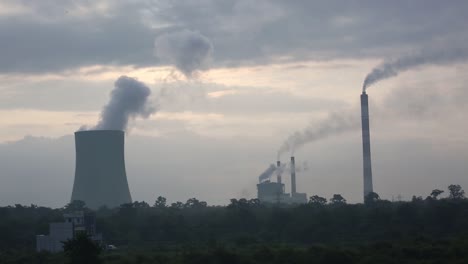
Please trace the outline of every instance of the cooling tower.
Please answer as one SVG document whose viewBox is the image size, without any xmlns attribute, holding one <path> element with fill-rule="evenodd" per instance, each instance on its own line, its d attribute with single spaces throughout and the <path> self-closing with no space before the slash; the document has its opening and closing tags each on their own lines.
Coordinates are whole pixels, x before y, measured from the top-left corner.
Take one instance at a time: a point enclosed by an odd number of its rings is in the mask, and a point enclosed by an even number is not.
<svg viewBox="0 0 468 264">
<path fill-rule="evenodd" d="M 296 175 L 295 164 L 295 160 L 294 156 L 292 157 L 291 158 L 291 195 L 297 194 L 296 193 Z"/>
<path fill-rule="evenodd" d="M 364 91 L 361 96 L 361 106 L 362 132 L 363 154 L 363 169 L 364 191 L 364 198 L 371 192 L 373 192 L 372 175 L 371 157 L 370 138 L 369 117 L 368 96 Z"/>
<path fill-rule="evenodd" d="M 280 183 L 280 185 L 282 181 L 281 168 L 281 163 L 278 159 L 277 164 L 277 183 Z"/>
<path fill-rule="evenodd" d="M 83 200 L 89 208 L 96 209 L 102 206 L 112 207 L 116 207 L 122 204 L 132 202 L 127 180 L 125 168 L 124 153 L 124 132 L 119 130 L 94 130 L 90 131 L 81 131 L 75 132 L 76 163 L 75 172 L 75 176 L 71 200 Z"/>
</svg>

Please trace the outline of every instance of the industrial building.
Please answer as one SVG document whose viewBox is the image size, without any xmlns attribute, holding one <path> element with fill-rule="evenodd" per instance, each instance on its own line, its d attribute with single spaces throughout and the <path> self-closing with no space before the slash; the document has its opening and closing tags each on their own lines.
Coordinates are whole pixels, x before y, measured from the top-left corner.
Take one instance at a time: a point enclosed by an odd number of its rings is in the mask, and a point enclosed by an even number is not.
<svg viewBox="0 0 468 264">
<path fill-rule="evenodd" d="M 123 204 L 132 202 L 125 169 L 124 150 L 124 131 L 116 130 L 91 130 L 89 131 L 81 131 L 75 132 L 76 164 L 75 171 L 75 175 L 71 201 L 79 200 L 85 202 L 87 207 L 93 209 L 97 209 L 102 206 L 113 207 L 117 207 Z"/>
<path fill-rule="evenodd" d="M 65 222 L 55 223 L 49 223 L 49 235 L 36 235 L 36 249 L 38 252 L 43 251 L 53 252 L 54 253 L 63 251 L 63 242 L 74 237 L 77 233 L 82 232 L 86 233 L 91 239 L 100 243 L 102 242 L 102 235 L 96 232 L 96 219 L 94 213 L 86 213 L 82 211 L 72 213 L 64 214 Z"/>
<path fill-rule="evenodd" d="M 259 184 L 257 184 L 258 198 L 262 203 L 294 204 L 300 204 L 307 203 L 307 193 L 298 193 L 296 190 L 296 179 L 295 158 L 291 156 L 291 161 L 290 165 L 291 171 L 291 194 L 285 192 L 285 186 L 282 182 L 282 169 L 280 160 L 277 162 L 277 166 L 276 170 L 277 174 L 277 182 L 272 182 L 268 176 L 268 178 L 262 177 L 259 178 Z"/>
</svg>

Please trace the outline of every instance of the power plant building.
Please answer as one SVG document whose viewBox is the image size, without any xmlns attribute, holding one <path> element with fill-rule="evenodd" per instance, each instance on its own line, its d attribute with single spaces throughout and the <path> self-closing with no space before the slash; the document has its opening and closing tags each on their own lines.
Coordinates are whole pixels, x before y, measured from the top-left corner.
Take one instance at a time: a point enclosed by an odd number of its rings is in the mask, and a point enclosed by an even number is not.
<svg viewBox="0 0 468 264">
<path fill-rule="evenodd" d="M 132 202 L 126 175 L 124 155 L 124 132 L 119 130 L 91 130 L 89 131 L 81 131 L 75 132 L 76 163 L 75 172 L 75 176 L 72 194 L 71 201 L 80 200 L 85 202 L 88 208 L 97 209 L 102 206 L 113 207 L 117 207 L 123 204 Z"/>
<path fill-rule="evenodd" d="M 281 175 L 282 169 L 280 161 L 277 162 L 277 182 L 271 182 L 270 179 L 260 178 L 260 182 L 257 186 L 258 195 L 257 196 L 260 202 L 264 203 L 295 204 L 300 204 L 307 203 L 307 195 L 304 193 L 296 193 L 296 178 L 295 161 L 294 157 L 291 157 L 291 194 L 285 192 L 285 185 L 281 181 Z"/>
</svg>

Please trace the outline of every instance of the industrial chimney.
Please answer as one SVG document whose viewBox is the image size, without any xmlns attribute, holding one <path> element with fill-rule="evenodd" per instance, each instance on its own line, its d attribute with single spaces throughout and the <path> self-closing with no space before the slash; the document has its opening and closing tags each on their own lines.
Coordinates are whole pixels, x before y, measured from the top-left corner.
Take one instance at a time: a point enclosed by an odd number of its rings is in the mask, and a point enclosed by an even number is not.
<svg viewBox="0 0 468 264">
<path fill-rule="evenodd" d="M 112 207 L 116 207 L 122 204 L 132 202 L 127 180 L 125 169 L 124 152 L 124 132 L 120 130 L 92 130 L 90 131 L 81 131 L 75 132 L 75 139 L 76 159 L 75 176 L 71 201 L 78 200 L 84 201 L 89 208 L 96 209 L 102 206 Z"/>
<path fill-rule="evenodd" d="M 281 168 L 281 163 L 278 159 L 277 164 L 277 183 L 281 184 L 282 182 L 282 177 L 281 173 L 282 175 Z"/>
<path fill-rule="evenodd" d="M 293 155 L 291 158 L 291 195 L 295 195 L 296 193 L 296 176 L 295 163 L 295 159 Z"/>
<path fill-rule="evenodd" d="M 364 90 L 360 97 L 361 101 L 361 106 L 362 128 L 363 155 L 363 169 L 364 191 L 364 200 L 370 192 L 373 192 L 372 175 L 371 157 L 370 140 L 369 117 L 368 96 Z"/>
</svg>

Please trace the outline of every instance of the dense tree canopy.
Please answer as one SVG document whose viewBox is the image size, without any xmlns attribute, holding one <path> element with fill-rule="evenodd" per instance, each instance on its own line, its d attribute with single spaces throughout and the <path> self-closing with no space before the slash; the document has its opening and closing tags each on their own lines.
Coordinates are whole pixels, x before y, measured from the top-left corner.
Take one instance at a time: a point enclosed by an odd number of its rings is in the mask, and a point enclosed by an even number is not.
<svg viewBox="0 0 468 264">
<path fill-rule="evenodd" d="M 380 199 L 375 193 L 366 204 L 346 204 L 346 200 L 339 194 L 333 195 L 328 205 L 325 198 L 315 195 L 311 196 L 308 204 L 298 205 L 263 204 L 257 199 L 231 199 L 228 206 L 208 206 L 206 202 L 191 198 L 184 203 L 176 202 L 168 206 L 165 197 L 157 197 L 152 207 L 144 201 L 124 204 L 117 208 L 102 207 L 97 212 L 97 230 L 102 233 L 106 243 L 125 249 L 167 248 L 166 252 L 150 257 L 167 260 L 158 263 L 169 263 L 173 260 L 178 263 L 282 263 L 283 254 L 290 254 L 296 259 L 290 263 L 311 263 L 306 260 L 313 256 L 324 261 L 314 263 L 385 263 L 386 256 L 394 254 L 405 256 L 430 254 L 423 250 L 434 250 L 451 258 L 456 243 L 467 244 L 465 240 L 468 236 L 468 200 L 464 198 L 463 190 L 452 184 L 447 198 L 439 198 L 442 192 L 434 189 L 426 200 L 416 196 L 410 202 L 392 202 Z M 63 221 L 63 213 L 76 209 L 88 210 L 82 202 L 75 201 L 59 209 L 20 205 L 0 207 L 0 261 L 11 252 L 33 251 L 35 247 L 35 234 L 48 234 L 48 223 Z M 106 252 L 102 258 L 106 263 L 113 263 L 111 258 L 112 252 Z M 50 260 L 61 256 L 44 254 L 35 256 Z M 420 248 L 410 241 L 422 239 L 425 248 Z M 188 248 L 181 256 L 179 247 Z M 291 245 L 278 248 L 273 245 Z M 348 251 L 347 247 L 355 248 Z"/>
</svg>

